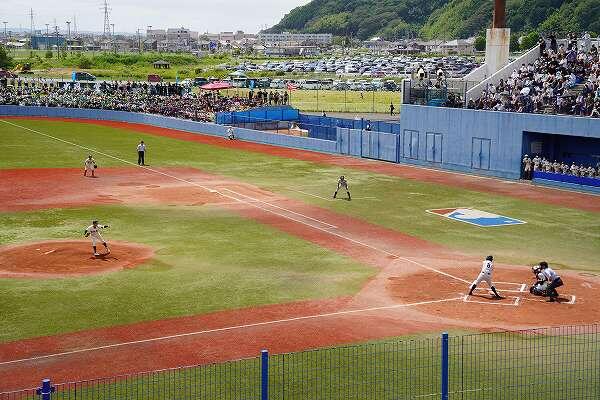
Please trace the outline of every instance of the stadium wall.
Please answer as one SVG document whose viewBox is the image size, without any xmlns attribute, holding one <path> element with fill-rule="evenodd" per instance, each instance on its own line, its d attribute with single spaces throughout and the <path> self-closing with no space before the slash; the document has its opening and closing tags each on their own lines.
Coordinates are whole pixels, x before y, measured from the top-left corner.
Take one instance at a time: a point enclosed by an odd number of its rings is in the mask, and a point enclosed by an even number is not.
<svg viewBox="0 0 600 400">
<path fill-rule="evenodd" d="M 534 153 L 532 144 L 537 136 L 530 133 L 542 134 L 547 137 L 559 136 L 571 141 L 571 151 L 586 154 L 590 153 L 589 141 L 600 142 L 600 119 L 565 116 L 526 114 L 408 105 L 403 105 L 401 116 L 402 133 L 399 139 L 399 161 L 459 171 L 516 179 L 520 177 L 521 169 L 521 158 L 524 153 Z M 587 137 L 587 141 L 579 140 Z M 577 143 L 583 143 L 576 148 Z"/>
<path fill-rule="evenodd" d="M 82 109 L 51 107 L 0 106 L 0 116 L 24 116 L 106 120 L 146 124 L 171 129 L 186 131 L 193 133 L 225 137 L 227 128 L 228 127 L 211 123 L 206 123 L 148 114 L 117 111 L 90 109 Z M 261 143 L 328 153 L 336 153 L 336 142 L 334 141 L 284 135 L 248 129 L 235 128 L 235 135 L 238 139 Z"/>
<path fill-rule="evenodd" d="M 456 109 L 410 105 L 404 105 L 401 116 L 399 132 L 389 133 L 342 127 L 336 127 L 336 140 L 329 140 L 293 136 L 235 127 L 235 134 L 238 139 L 260 143 L 327 153 L 342 154 L 399 163 L 404 163 L 497 177 L 519 179 L 521 172 L 521 158 L 524 153 L 534 154 L 534 144 L 538 144 L 541 153 L 556 146 L 556 138 L 561 140 L 561 149 L 566 149 L 570 154 L 587 155 L 589 160 L 594 159 L 593 149 L 600 148 L 600 119 Z M 210 123 L 205 123 L 147 114 L 104 110 L 10 106 L 0 106 L 0 115 L 95 119 L 139 123 L 202 134 L 225 137 L 227 126 Z"/>
</svg>

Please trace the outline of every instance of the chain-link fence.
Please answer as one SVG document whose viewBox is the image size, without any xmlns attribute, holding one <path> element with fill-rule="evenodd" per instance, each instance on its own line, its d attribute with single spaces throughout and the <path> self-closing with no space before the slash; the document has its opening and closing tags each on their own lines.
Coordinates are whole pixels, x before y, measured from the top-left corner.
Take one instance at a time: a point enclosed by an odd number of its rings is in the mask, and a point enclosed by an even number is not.
<svg viewBox="0 0 600 400">
<path fill-rule="evenodd" d="M 409 340 L 379 342 L 268 356 L 266 351 L 259 357 L 218 364 L 182 368 L 55 385 L 52 389 L 48 381 L 41 389 L 31 389 L 0 394 L 0 400 L 41 399 L 75 400 L 139 399 L 174 400 L 190 399 L 273 400 L 295 399 L 299 400 L 350 399 L 373 400 L 424 399 L 461 400 L 597 400 L 600 395 L 600 324 L 506 332 L 421 338 Z"/>
</svg>

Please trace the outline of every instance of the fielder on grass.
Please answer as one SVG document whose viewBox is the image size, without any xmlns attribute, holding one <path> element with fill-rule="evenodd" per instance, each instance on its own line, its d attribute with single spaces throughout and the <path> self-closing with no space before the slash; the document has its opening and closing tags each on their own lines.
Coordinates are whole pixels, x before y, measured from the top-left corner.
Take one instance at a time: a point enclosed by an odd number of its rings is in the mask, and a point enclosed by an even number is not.
<svg viewBox="0 0 600 400">
<path fill-rule="evenodd" d="M 351 200 L 351 196 L 349 190 L 348 183 L 345 178 L 344 176 L 340 176 L 340 177 L 337 184 L 337 188 L 333 196 L 334 200 L 337 197 L 338 191 L 342 188 L 346 190 L 348 202 L 349 201 Z"/>
<path fill-rule="evenodd" d="M 94 220 L 90 226 L 84 230 L 84 237 L 90 237 L 92 242 L 93 252 L 94 256 L 100 256 L 97 250 L 97 243 L 102 243 L 106 250 L 105 255 L 110 254 L 110 250 L 106 242 L 103 238 L 101 234 L 101 230 L 110 227 L 107 225 L 99 225 L 98 221 Z"/>
<path fill-rule="evenodd" d="M 493 284 L 492 280 L 493 268 L 494 270 L 493 261 L 493 256 L 489 255 L 483 262 L 482 268 L 480 273 L 477 278 L 472 284 L 470 288 L 469 295 L 473 295 L 473 292 L 479 283 L 485 281 L 494 293 L 495 298 L 500 299 L 502 298 L 498 292 Z"/>
<path fill-rule="evenodd" d="M 97 165 L 95 161 L 92 156 L 93 155 L 89 155 L 87 159 L 84 160 L 84 171 L 83 175 L 86 176 L 89 171 L 91 173 L 91 177 L 95 177 L 95 170 L 97 167 Z"/>
</svg>

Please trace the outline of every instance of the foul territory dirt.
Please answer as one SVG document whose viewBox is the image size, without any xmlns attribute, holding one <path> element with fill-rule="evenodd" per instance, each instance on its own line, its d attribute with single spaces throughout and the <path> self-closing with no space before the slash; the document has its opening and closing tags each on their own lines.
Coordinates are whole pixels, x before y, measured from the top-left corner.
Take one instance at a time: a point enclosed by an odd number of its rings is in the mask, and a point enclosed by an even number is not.
<svg viewBox="0 0 600 400">
<path fill-rule="evenodd" d="M 454 252 L 432 243 L 324 209 L 286 198 L 249 185 L 187 168 L 148 170 L 140 168 L 111 168 L 100 170 L 96 179 L 82 177 L 80 170 L 58 169 L 0 171 L 0 179 L 10 182 L 10 190 L 0 187 L 0 211 L 12 211 L 97 204 L 164 204 L 223 208 L 297 236 L 377 268 L 377 274 L 353 297 L 274 305 L 106 328 L 0 344 L 0 391 L 33 386 L 42 378 L 49 377 L 56 381 L 78 380 L 195 364 L 215 362 L 257 355 L 264 347 L 276 353 L 424 332 L 433 332 L 454 327 L 488 330 L 596 322 L 600 319 L 600 301 L 595 294 L 600 287 L 600 279 L 595 276 L 560 272 L 566 284 L 560 290 L 562 302 L 550 304 L 528 293 L 527 287 L 531 282 L 531 273 L 526 266 L 496 265 L 498 286 L 505 299 L 493 300 L 484 286 L 473 296 L 466 296 L 469 284 L 479 271 L 481 259 Z M 403 171 L 399 175 L 417 178 L 421 171 L 430 182 L 448 176 L 444 184 L 502 192 L 504 183 L 450 174 L 407 168 L 343 158 L 244 143 L 223 141 L 221 145 L 245 147 L 249 150 L 271 152 L 282 156 L 336 164 L 357 168 Z M 599 207 L 570 199 L 571 193 L 545 196 L 545 190 L 511 184 L 516 197 L 532 198 L 530 192 L 552 203 L 598 211 Z M 138 125 L 125 124 L 117 126 L 211 143 L 221 140 Z"/>
<path fill-rule="evenodd" d="M 151 258 L 154 253 L 151 247 L 122 242 L 111 241 L 110 245 L 111 253 L 98 256 L 93 256 L 90 241 L 49 241 L 0 247 L 0 278 L 57 278 L 95 274 L 105 272 L 116 271 L 127 268 L 132 268 Z M 103 246 L 99 245 L 100 252 L 104 252 Z"/>
</svg>

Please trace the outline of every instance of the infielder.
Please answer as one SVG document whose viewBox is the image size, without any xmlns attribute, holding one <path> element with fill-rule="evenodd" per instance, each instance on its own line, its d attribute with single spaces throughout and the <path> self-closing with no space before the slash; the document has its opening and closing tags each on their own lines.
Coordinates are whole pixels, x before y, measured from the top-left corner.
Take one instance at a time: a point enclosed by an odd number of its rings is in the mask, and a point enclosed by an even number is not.
<svg viewBox="0 0 600 400">
<path fill-rule="evenodd" d="M 556 288 L 563 286 L 564 284 L 560 277 L 553 269 L 549 267 L 547 262 L 543 261 L 539 263 L 539 266 L 543 275 L 548 283 L 548 288 L 547 286 L 546 292 L 549 297 L 548 302 L 556 302 L 559 295 Z"/>
<path fill-rule="evenodd" d="M 89 155 L 87 159 L 84 160 L 84 176 L 87 176 L 88 171 L 89 172 L 91 173 L 91 177 L 95 177 L 95 170 L 97 167 L 97 165 L 95 161 L 92 156 L 93 155 Z"/>
<path fill-rule="evenodd" d="M 493 261 L 493 256 L 489 255 L 483 262 L 482 268 L 480 273 L 476 280 L 472 284 L 470 288 L 469 295 L 473 295 L 473 292 L 479 283 L 485 281 L 491 289 L 498 300 L 502 298 L 498 292 L 493 284 L 492 280 L 493 268 L 494 270 Z"/>
<path fill-rule="evenodd" d="M 347 194 L 347 198 L 349 202 L 351 199 L 351 197 L 348 186 L 348 182 L 346 180 L 344 176 L 340 176 L 340 177 L 337 184 L 337 188 L 333 196 L 334 200 L 337 196 L 338 192 L 340 188 L 344 188 Z"/>
<path fill-rule="evenodd" d="M 110 250 L 106 242 L 101 235 L 101 230 L 110 227 L 107 225 L 99 225 L 97 220 L 94 220 L 90 226 L 84 230 L 84 237 L 89 237 L 91 238 L 94 256 L 100 256 L 97 250 L 96 246 L 99 241 L 105 246 L 106 252 L 104 255 L 110 254 Z"/>
</svg>

